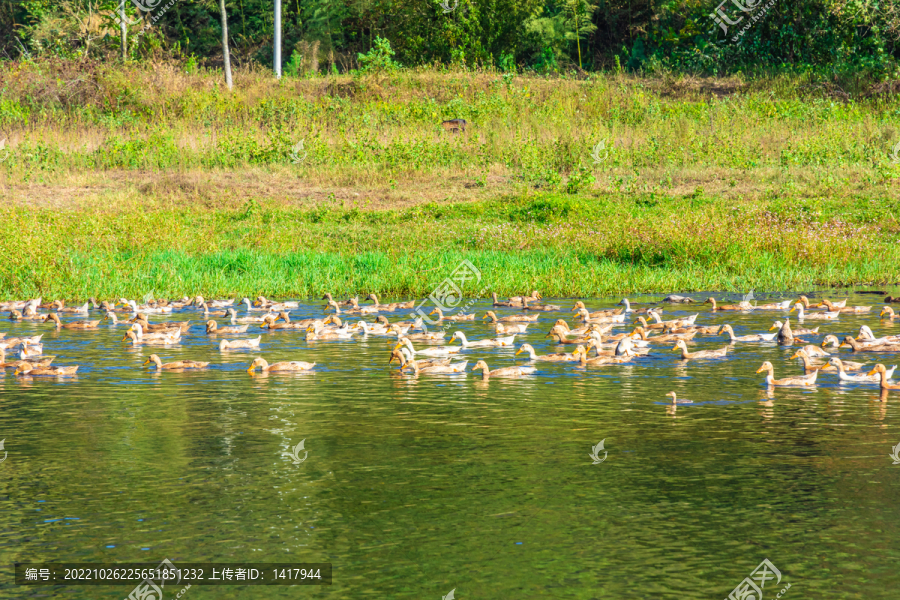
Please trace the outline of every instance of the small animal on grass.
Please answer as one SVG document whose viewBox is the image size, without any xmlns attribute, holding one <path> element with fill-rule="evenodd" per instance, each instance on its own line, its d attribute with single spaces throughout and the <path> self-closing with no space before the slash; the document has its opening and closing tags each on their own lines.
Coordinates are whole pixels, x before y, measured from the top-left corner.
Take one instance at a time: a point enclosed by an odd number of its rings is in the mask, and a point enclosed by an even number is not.
<svg viewBox="0 0 900 600">
<path fill-rule="evenodd" d="M 446 120 L 441 123 L 442 127 L 447 131 L 451 133 L 456 133 L 465 132 L 467 125 L 467 121 L 464 119 L 449 119 L 451 120 Z"/>
</svg>

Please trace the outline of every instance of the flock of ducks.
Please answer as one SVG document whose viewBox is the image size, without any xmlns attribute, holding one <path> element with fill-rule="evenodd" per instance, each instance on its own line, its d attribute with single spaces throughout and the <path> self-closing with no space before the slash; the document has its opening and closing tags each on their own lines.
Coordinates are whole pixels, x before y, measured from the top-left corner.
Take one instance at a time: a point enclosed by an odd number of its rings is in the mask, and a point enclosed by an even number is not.
<svg viewBox="0 0 900 600">
<path fill-rule="evenodd" d="M 356 297 L 339 302 L 326 293 L 326 316 L 293 321 L 289 311 L 300 307 L 298 302 L 273 302 L 264 297 L 207 301 L 201 296 L 173 301 L 95 301 L 71 308 L 59 300 L 44 304 L 38 299 L 0 303 L 0 311 L 8 312 L 10 320 L 43 323 L 58 330 L 97 330 L 103 321 L 129 326 L 121 340 L 135 346 L 172 346 L 189 332 L 190 320 L 151 322 L 149 318 L 190 310 L 203 316 L 207 336 L 247 334 L 252 328 L 276 331 L 303 331 L 307 340 L 350 340 L 357 336 L 384 336 L 391 339 L 389 364 L 398 363 L 400 372 L 413 376 L 466 374 L 469 361 L 462 359 L 468 349 L 514 348 L 516 337 L 538 322 L 542 312 L 561 312 L 559 305 L 542 304 L 543 297 L 535 290 L 529 295 L 502 300 L 492 294 L 493 310 L 486 310 L 481 321 L 493 328 L 494 336 L 471 341 L 463 332 L 456 329 L 445 346 L 446 329 L 430 331 L 422 318 L 391 321 L 386 314 L 414 308 L 415 302 L 381 304 L 376 294 L 369 294 L 363 306 Z M 801 346 L 790 359 L 801 359 L 804 373 L 776 380 L 772 363 L 765 361 L 756 372 L 765 373 L 767 386 L 813 386 L 821 372 L 835 373 L 840 381 L 880 384 L 882 390 L 900 390 L 891 380 L 896 367 L 865 364 L 832 356 L 828 349 L 848 347 L 853 353 L 900 353 L 900 336 L 877 336 L 864 324 L 855 337 L 827 334 L 819 345 L 810 344 L 799 337 L 819 335 L 819 328 L 791 328 L 790 315 L 796 310 L 798 321 L 835 321 L 843 314 L 870 314 L 872 306 L 847 306 L 847 300 L 835 302 L 825 299 L 814 305 L 803 294 L 795 300 L 755 305 L 745 302 L 723 305 L 709 297 L 712 312 L 782 312 L 784 320 L 775 320 L 769 332 L 736 336 L 732 325 L 696 325 L 700 313 L 687 317 L 663 320 L 663 307 L 633 308 L 627 298 L 618 303 L 622 308 L 591 311 L 581 300 L 572 307 L 576 322 L 573 327 L 564 319 L 556 319 L 545 336 L 560 347 L 575 346 L 572 351 L 539 355 L 531 344 L 522 343 L 515 354 L 528 362 L 491 370 L 485 360 L 478 360 L 470 371 L 481 373 L 482 379 L 524 377 L 537 372 L 536 362 L 570 363 L 579 367 L 629 364 L 648 355 L 655 345 L 669 346 L 683 361 L 726 359 L 734 344 L 770 342 Z M 22 376 L 73 376 L 79 367 L 51 365 L 54 357 L 43 355 L 42 335 L 10 338 L 0 334 L 2 366 Z M 317 363 L 298 360 L 270 363 L 258 356 L 250 363 L 247 372 L 300 372 L 313 370 Z M 155 353 L 143 364 L 159 371 L 186 371 L 208 368 L 209 362 L 186 360 L 165 362 Z M 262 336 L 218 341 L 219 351 L 259 349 Z M 688 344 L 698 336 L 726 336 L 728 343 L 720 348 L 690 351 Z M 476 321 L 476 314 L 444 315 L 438 307 L 428 317 L 448 328 L 452 322 Z M 890 306 L 884 306 L 879 317 L 891 320 L 898 318 Z M 91 310 L 101 311 L 103 319 L 87 320 Z M 496 309 L 518 309 L 516 313 L 498 316 Z M 630 332 L 612 333 L 616 326 L 632 326 Z M 669 392 L 673 404 L 689 402 Z M 17 359 L 6 363 L 7 353 L 17 353 Z"/>
</svg>

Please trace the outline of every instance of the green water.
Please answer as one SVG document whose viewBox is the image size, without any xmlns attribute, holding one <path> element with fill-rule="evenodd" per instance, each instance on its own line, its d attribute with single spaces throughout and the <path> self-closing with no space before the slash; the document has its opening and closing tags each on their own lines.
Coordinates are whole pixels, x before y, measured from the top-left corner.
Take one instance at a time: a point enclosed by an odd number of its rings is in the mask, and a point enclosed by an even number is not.
<svg viewBox="0 0 900 600">
<path fill-rule="evenodd" d="M 0 434 L 9 457 L 1 463 L 0 596 L 6 598 L 124 599 L 131 587 L 23 587 L 12 584 L 11 563 L 32 561 L 129 562 L 332 562 L 335 581 L 328 587 L 191 587 L 184 598 L 440 598 L 455 588 L 455 598 L 724 598 L 767 557 L 783 574 L 780 585 L 767 584 L 764 599 L 791 583 L 783 598 L 895 598 L 900 580 L 900 468 L 888 456 L 900 440 L 899 392 L 881 403 L 876 385 L 839 384 L 835 375 L 822 374 L 813 389 L 767 389 L 756 370 L 765 359 L 775 364 L 776 378 L 802 372 L 792 349 L 769 344 L 736 344 L 726 360 L 682 362 L 668 344 L 627 366 L 578 368 L 570 364 L 536 363 L 538 374 L 519 380 L 482 381 L 479 375 L 409 378 L 388 367 L 386 338 L 373 336 L 346 342 L 307 342 L 299 331 L 263 333 L 262 350 L 222 352 L 204 333 L 195 312 L 197 326 L 174 348 L 128 348 L 120 341 L 126 327 L 104 324 L 98 331 L 54 331 L 50 326 L 16 322 L 0 328 L 12 335 L 44 331 L 44 353 L 58 356 L 54 364 L 82 366 L 72 380 L 15 377 L 10 370 L 0 382 Z M 698 324 L 733 323 L 737 334 L 767 331 L 779 313 L 734 314 L 667 305 L 665 317 L 701 312 Z M 900 326 L 878 318 L 881 296 L 852 295 L 850 304 L 875 304 L 875 312 L 820 324 L 821 333 L 853 334 L 865 323 L 878 335 L 900 333 Z M 311 374 L 250 377 L 245 368 L 253 358 L 317 361 Z M 210 369 L 197 373 L 155 373 L 140 365 L 153 351 L 167 361 L 185 358 L 213 361 Z M 563 350 L 543 338 L 553 320 L 570 314 L 548 313 L 516 341 L 532 343 L 539 354 Z M 512 349 L 467 351 L 470 369 L 480 357 L 493 368 L 514 364 Z M 493 335 L 488 325 L 477 322 L 451 326 L 478 340 Z M 664 394 L 672 389 L 695 402 L 672 411 Z M 697 337 L 691 350 L 725 346 L 725 338 Z M 286 453 L 303 439 L 309 457 L 298 465 Z M 591 447 L 605 439 L 606 461 L 592 465 Z M 321 314 L 320 302 L 292 312 L 294 318 Z M 591 310 L 614 305 L 612 299 L 585 302 Z M 899 356 L 880 356 L 878 362 L 900 363 Z"/>
</svg>

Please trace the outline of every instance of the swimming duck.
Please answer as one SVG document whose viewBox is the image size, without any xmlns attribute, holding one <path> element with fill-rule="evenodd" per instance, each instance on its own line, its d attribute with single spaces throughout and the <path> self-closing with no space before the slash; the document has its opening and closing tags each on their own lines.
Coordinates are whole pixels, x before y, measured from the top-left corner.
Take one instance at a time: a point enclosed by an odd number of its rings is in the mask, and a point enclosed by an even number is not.
<svg viewBox="0 0 900 600">
<path fill-rule="evenodd" d="M 737 342 L 769 342 L 774 341 L 778 334 L 779 333 L 765 334 L 752 334 L 740 336 L 736 336 L 731 325 L 729 324 L 723 324 L 720 331 L 728 333 L 729 339 L 732 343 Z M 779 328 L 782 326 L 779 323 Z"/>
<path fill-rule="evenodd" d="M 840 342 L 836 336 L 831 334 L 826 335 L 821 344 L 821 348 L 832 347 L 837 348 L 840 346 Z"/>
<path fill-rule="evenodd" d="M 163 363 L 158 355 L 152 353 L 149 358 L 142 364 L 145 366 L 152 363 L 155 365 L 157 370 L 189 370 L 206 368 L 211 363 L 189 360 L 184 360 L 167 363 Z"/>
<path fill-rule="evenodd" d="M 252 349 L 259 348 L 261 340 L 261 335 L 255 339 L 230 340 L 222 340 L 219 345 L 220 352 L 221 351 L 232 349 Z"/>
<path fill-rule="evenodd" d="M 56 325 L 56 329 L 96 329 L 102 320 L 84 321 L 76 321 L 64 324 L 61 321 L 59 317 L 56 313 L 49 313 L 43 321 L 53 321 Z"/>
<path fill-rule="evenodd" d="M 464 348 L 487 347 L 506 347 L 511 346 L 514 342 L 515 335 L 473 341 L 469 341 L 466 337 L 464 333 L 460 331 L 456 331 L 448 342 L 451 343 L 458 338 Z"/>
<path fill-rule="evenodd" d="M 611 356 L 601 355 L 588 359 L 587 352 L 583 346 L 578 346 L 573 354 L 577 357 L 580 366 L 599 366 L 629 363 L 636 354 L 628 350 L 621 354 Z"/>
<path fill-rule="evenodd" d="M 572 339 L 568 338 L 568 333 L 561 327 L 555 325 L 545 337 L 549 337 L 555 339 L 557 344 L 561 345 L 570 344 L 574 345 L 588 343 L 595 335 L 599 336 L 601 334 L 596 334 L 592 331 L 588 335 Z"/>
<path fill-rule="evenodd" d="M 632 312 L 630 308 L 624 309 L 608 309 L 591 312 L 587 311 L 585 304 L 581 301 L 577 301 L 571 312 L 576 313 L 583 309 L 588 315 L 588 319 L 594 319 L 619 315 L 628 312 Z"/>
<path fill-rule="evenodd" d="M 270 312 L 269 307 L 254 306 L 248 298 L 244 297 L 240 302 L 240 304 L 246 305 L 246 311 L 249 313 L 256 311 Z"/>
<path fill-rule="evenodd" d="M 836 357 L 832 357 L 829 361 L 830 365 L 838 369 L 839 380 L 843 381 L 858 382 L 865 382 L 872 383 L 879 382 L 880 378 L 879 374 L 873 371 L 865 374 L 859 374 L 855 375 L 846 373 L 847 369 L 845 363 Z M 896 368 L 896 365 L 885 373 L 887 379 L 891 378 Z"/>
<path fill-rule="evenodd" d="M 683 340 L 678 340 L 673 348 L 673 351 L 681 350 L 681 356 L 682 360 L 701 359 L 708 359 L 725 357 L 729 348 L 728 346 L 715 350 L 704 350 L 696 351 L 692 353 L 688 351 L 686 344 Z"/>
<path fill-rule="evenodd" d="M 875 365 L 874 369 L 867 374 L 870 375 L 878 375 L 880 378 L 880 387 L 884 390 L 896 390 L 900 389 L 900 384 L 894 384 L 888 383 L 889 376 L 888 376 L 886 367 L 881 363 Z"/>
<path fill-rule="evenodd" d="M 200 306 L 203 310 L 203 313 L 206 318 L 215 317 L 223 317 L 228 316 L 229 312 L 224 310 L 218 311 L 213 311 L 209 310 L 209 306 L 205 302 L 200 304 Z"/>
<path fill-rule="evenodd" d="M 131 328 L 135 333 L 137 339 L 142 341 L 159 340 L 169 338 L 179 339 L 182 332 L 181 328 L 177 327 L 162 329 L 152 332 L 145 333 L 143 330 L 143 326 L 138 322 L 134 322 Z M 126 341 L 124 337 L 122 341 Z"/>
<path fill-rule="evenodd" d="M 435 365 L 422 367 L 415 360 L 400 367 L 401 372 L 407 367 L 411 366 L 414 372 L 412 376 L 416 377 L 421 374 L 465 374 L 465 369 L 469 361 L 465 361 L 449 365 Z"/>
<path fill-rule="evenodd" d="M 712 303 L 712 312 L 721 311 L 752 311 L 754 308 L 749 302 L 743 301 L 737 305 L 717 305 L 715 298 L 709 297 L 705 303 Z"/>
<path fill-rule="evenodd" d="M 895 335 L 889 336 L 884 336 L 880 338 L 876 338 L 872 330 L 866 325 L 861 325 L 858 335 L 856 339 L 865 343 L 892 344 L 896 344 L 900 343 L 900 336 Z"/>
<path fill-rule="evenodd" d="M 512 315 L 499 318 L 496 315 L 493 311 L 486 311 L 485 315 L 482 320 L 487 319 L 492 323 L 497 322 L 505 323 L 528 322 L 536 322 L 540 315 L 527 315 L 523 314 L 519 315 Z"/>
<path fill-rule="evenodd" d="M 451 361 L 450 357 L 444 358 L 424 359 L 414 360 L 412 355 L 408 348 L 401 346 L 391 351 L 391 355 L 389 361 L 389 366 L 394 360 L 398 360 L 402 368 L 409 362 L 416 362 L 420 368 L 435 366 L 449 366 Z"/>
<path fill-rule="evenodd" d="M 278 319 L 282 317 L 279 315 L 267 314 L 263 319 L 263 322 L 260 327 L 272 330 L 289 330 L 306 329 L 312 324 L 306 320 L 299 322 L 291 322 L 277 323 Z"/>
<path fill-rule="evenodd" d="M 623 298 L 618 305 L 624 305 L 622 312 L 626 313 L 633 312 L 636 314 L 644 314 L 650 311 L 655 311 L 661 313 L 664 309 L 660 307 L 656 307 L 642 308 L 635 310 L 631 308 L 630 302 L 628 298 Z"/>
<path fill-rule="evenodd" d="M 897 316 L 894 311 L 892 307 L 888 306 L 884 306 L 880 314 L 881 319 L 886 317 L 884 316 L 887 315 L 887 319 L 894 320 Z"/>
<path fill-rule="evenodd" d="M 798 358 L 802 359 L 805 373 L 810 373 L 814 370 L 827 371 L 837 371 L 836 367 L 831 364 L 817 365 L 812 364 L 810 357 L 803 349 L 799 349 L 789 358 L 792 360 Z M 850 363 L 854 365 L 862 365 L 859 363 Z"/>
<path fill-rule="evenodd" d="M 438 315 L 437 322 L 448 321 L 452 322 L 465 321 L 474 321 L 475 313 L 468 314 L 464 314 L 445 316 L 440 308 L 436 307 L 432 311 L 429 315 L 436 314 Z"/>
<path fill-rule="evenodd" d="M 792 329 L 792 334 L 797 336 L 804 335 L 817 335 L 819 331 L 819 326 L 813 329 L 805 328 Z M 780 321 L 775 321 L 770 329 L 770 330 L 779 330 L 783 327 L 783 323 Z"/>
<path fill-rule="evenodd" d="M 210 319 L 206 324 L 206 334 L 237 334 L 246 333 L 250 324 L 246 324 L 238 326 L 229 326 L 219 327 L 216 321 Z"/>
<path fill-rule="evenodd" d="M 528 311 L 541 311 L 545 312 L 556 311 L 560 311 L 561 307 L 558 305 L 547 304 L 539 305 L 530 304 L 528 300 L 523 304 L 522 309 Z"/>
<path fill-rule="evenodd" d="M 24 364 L 19 365 L 15 371 L 15 375 L 40 376 L 70 376 L 75 375 L 79 367 L 75 366 L 56 367 L 52 366 L 37 366 L 28 362 L 22 361 Z"/>
<path fill-rule="evenodd" d="M 690 341 L 696 336 L 697 332 L 693 330 L 689 332 L 680 334 L 664 333 L 654 336 L 648 336 L 647 331 L 640 327 L 636 327 L 628 337 L 637 337 L 642 340 L 651 343 L 671 343 L 679 340 Z"/>
<path fill-rule="evenodd" d="M 506 324 L 497 322 L 495 325 L 495 332 L 500 335 L 505 334 L 521 334 L 525 333 L 529 323 L 520 323 Z"/>
<path fill-rule="evenodd" d="M 848 335 L 838 347 L 850 346 L 854 352 L 860 351 L 879 352 L 900 352 L 900 344 L 893 344 L 875 343 L 868 343 L 864 341 L 858 341 Z"/>
<path fill-rule="evenodd" d="M 828 352 L 818 346 L 812 345 L 807 345 L 802 348 L 810 358 L 830 356 Z"/>
<path fill-rule="evenodd" d="M 445 337 L 446 331 L 430 332 L 426 331 L 419 333 L 409 333 L 410 327 L 401 326 L 398 324 L 394 323 L 390 325 L 389 330 L 393 335 L 401 336 L 405 336 L 411 340 L 420 341 L 432 341 L 441 340 Z"/>
<path fill-rule="evenodd" d="M 785 301 L 773 303 L 762 304 L 758 304 L 753 306 L 754 310 L 788 310 L 791 304 L 791 300 L 785 300 Z"/>
<path fill-rule="evenodd" d="M 678 400 L 677 397 L 676 392 L 672 391 L 671 391 L 666 394 L 667 397 L 671 395 L 672 400 L 672 404 L 691 403 L 694 401 L 688 399 L 684 399 Z"/>
<path fill-rule="evenodd" d="M 861 313 L 866 313 L 871 312 L 872 306 L 859 306 L 847 307 L 844 300 L 844 306 L 838 306 L 837 304 L 833 303 L 826 299 L 823 299 L 816 307 L 821 307 L 825 306 L 831 312 L 848 313 L 852 313 L 856 314 Z"/>
<path fill-rule="evenodd" d="M 135 330 L 129 329 L 121 341 L 131 340 L 132 345 L 144 344 L 159 345 L 168 345 L 180 343 L 180 331 L 178 335 L 171 335 L 161 338 L 149 338 L 147 337 L 139 338 Z"/>
<path fill-rule="evenodd" d="M 258 366 L 262 372 L 292 372 L 307 371 L 313 369 L 317 363 L 298 361 L 286 361 L 269 364 L 265 359 L 258 357 L 253 360 L 248 369 L 248 372 L 253 373 Z"/>
<path fill-rule="evenodd" d="M 221 308 L 234 305 L 235 300 L 233 297 L 232 299 L 216 300 L 211 300 L 208 302 L 208 306 L 216 308 Z M 207 304 L 203 297 L 198 295 L 194 300 L 194 306 L 201 306 Z"/>
<path fill-rule="evenodd" d="M 802 303 L 796 303 L 793 308 L 790 309 L 789 314 L 796 310 L 798 311 L 798 320 L 802 321 L 806 319 L 821 320 L 835 320 L 840 316 L 840 312 L 825 312 L 805 313 L 804 307 Z"/>
<path fill-rule="evenodd" d="M 136 317 L 131 319 L 130 323 L 140 325 L 143 331 L 152 332 L 162 332 L 173 331 L 177 329 L 183 334 L 188 332 L 190 327 L 190 321 L 176 322 L 167 322 L 149 323 L 146 315 L 140 314 Z"/>
<path fill-rule="evenodd" d="M 397 348 L 404 344 L 407 347 L 413 356 L 417 355 L 435 357 L 444 357 L 458 353 L 464 348 L 461 346 L 435 346 L 416 351 L 409 337 L 401 336 L 398 341 Z"/>
<path fill-rule="evenodd" d="M 576 353 L 557 353 L 542 355 L 537 355 L 534 349 L 531 345 L 526 343 L 522 345 L 516 353 L 516 356 L 521 353 L 527 353 L 530 360 L 535 361 L 568 362 L 578 360 L 578 357 Z"/>
<path fill-rule="evenodd" d="M 87 314 L 89 311 L 89 303 L 85 303 L 84 305 L 77 307 L 64 307 L 62 302 L 57 300 L 53 303 L 54 304 L 50 307 L 55 309 L 57 313 L 61 312 L 64 313 L 68 313 Z"/>
<path fill-rule="evenodd" d="M 506 378 L 516 378 L 532 374 L 536 372 L 536 368 L 531 366 L 514 366 L 497 369 L 491 371 L 485 361 L 479 360 L 473 368 L 473 372 L 477 370 L 482 370 L 482 380 L 487 380 L 491 377 Z"/>
<path fill-rule="evenodd" d="M 675 328 L 678 327 L 690 325 L 694 325 L 696 319 L 699 315 L 699 313 L 683 318 L 664 321 L 661 318 L 660 314 L 654 310 L 650 310 L 647 315 L 655 319 L 654 325 L 661 325 Z"/>
<path fill-rule="evenodd" d="M 805 386 L 814 385 L 819 371 L 815 370 L 811 373 L 807 375 L 783 378 L 784 379 L 774 379 L 774 368 L 771 362 L 765 361 L 756 373 L 767 371 L 766 383 L 770 386 Z"/>
<path fill-rule="evenodd" d="M 515 304 L 510 301 L 499 301 L 496 292 L 491 293 L 493 305 L 495 307 L 521 307 L 521 303 Z"/>
</svg>

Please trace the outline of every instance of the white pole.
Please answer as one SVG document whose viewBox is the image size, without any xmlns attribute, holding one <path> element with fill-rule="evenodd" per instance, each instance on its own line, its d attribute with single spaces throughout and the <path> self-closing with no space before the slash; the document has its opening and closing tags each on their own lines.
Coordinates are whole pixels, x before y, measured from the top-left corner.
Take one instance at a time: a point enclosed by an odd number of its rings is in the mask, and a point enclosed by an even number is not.
<svg viewBox="0 0 900 600">
<path fill-rule="evenodd" d="M 119 10 L 120 26 L 122 59 L 124 63 L 127 59 L 127 27 L 125 7 L 125 0 L 122 0 L 120 4 Z"/>
<path fill-rule="evenodd" d="M 275 31 L 274 38 L 274 66 L 276 77 L 280 79 L 282 75 L 281 52 L 281 0 L 275 0 L 274 17 L 274 27 Z"/>
</svg>

